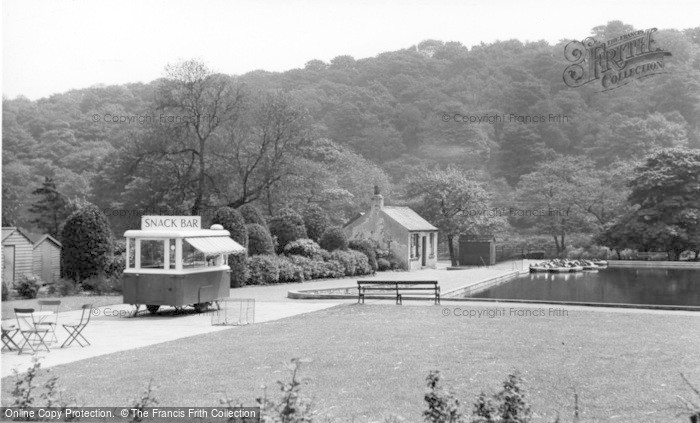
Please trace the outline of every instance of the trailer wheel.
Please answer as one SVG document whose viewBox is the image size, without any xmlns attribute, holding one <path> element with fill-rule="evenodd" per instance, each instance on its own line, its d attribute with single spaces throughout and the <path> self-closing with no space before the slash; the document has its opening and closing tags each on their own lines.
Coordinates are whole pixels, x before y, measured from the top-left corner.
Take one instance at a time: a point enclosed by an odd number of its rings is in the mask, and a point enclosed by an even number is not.
<svg viewBox="0 0 700 423">
<path fill-rule="evenodd" d="M 160 307 L 160 305 L 147 305 L 146 307 L 148 311 L 152 314 L 156 314 Z"/>
<path fill-rule="evenodd" d="M 208 308 L 211 303 L 207 302 L 203 302 L 205 303 L 198 303 L 193 305 L 194 308 L 197 313 L 200 313 L 208 309 Z"/>
</svg>

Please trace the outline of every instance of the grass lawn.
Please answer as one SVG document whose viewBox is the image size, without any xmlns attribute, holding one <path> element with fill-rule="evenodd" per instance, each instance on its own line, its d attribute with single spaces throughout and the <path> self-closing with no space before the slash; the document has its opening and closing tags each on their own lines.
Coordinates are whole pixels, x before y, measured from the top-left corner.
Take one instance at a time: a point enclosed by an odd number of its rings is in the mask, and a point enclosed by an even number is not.
<svg viewBox="0 0 700 423">
<path fill-rule="evenodd" d="M 278 397 L 276 380 L 288 380 L 288 371 L 282 363 L 294 357 L 311 359 L 300 371 L 306 381 L 302 393 L 314 401 L 314 407 L 320 414 L 354 422 L 379 421 L 393 413 L 402 416 L 409 422 L 421 422 L 426 375 L 433 369 L 441 370 L 445 385 L 451 388 L 468 408 L 480 391 L 496 392 L 508 373 L 518 370 L 522 376 L 527 397 L 540 421 L 553 421 L 558 409 L 565 421 L 571 421 L 574 391 L 578 392 L 582 421 L 649 422 L 689 421 L 675 416 L 676 396 L 692 397 L 678 373 L 682 372 L 696 385 L 700 384 L 700 317 L 667 313 L 588 311 L 569 310 L 568 317 L 525 317 L 467 318 L 442 315 L 443 308 L 468 307 L 464 305 L 423 306 L 363 305 L 348 304 L 306 315 L 199 336 L 59 366 L 51 370 L 67 393 L 85 406 L 123 406 L 131 403 L 151 378 L 158 387 L 155 394 L 161 406 L 216 406 L 223 392 L 251 407 L 266 384 L 270 396 Z M 13 379 L 2 379 L 3 406 L 8 403 Z"/>
</svg>

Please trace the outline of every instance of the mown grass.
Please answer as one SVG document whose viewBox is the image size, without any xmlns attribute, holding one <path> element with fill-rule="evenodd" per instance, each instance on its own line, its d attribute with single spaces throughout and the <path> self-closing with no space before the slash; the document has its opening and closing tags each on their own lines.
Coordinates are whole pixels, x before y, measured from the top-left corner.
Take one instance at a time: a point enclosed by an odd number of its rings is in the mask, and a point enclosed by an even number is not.
<svg viewBox="0 0 700 423">
<path fill-rule="evenodd" d="M 156 394 L 160 406 L 216 406 L 223 391 L 231 398 L 253 406 L 255 398 L 262 395 L 262 385 L 268 385 L 268 395 L 277 395 L 277 380 L 289 378 L 283 363 L 294 357 L 311 359 L 302 369 L 301 376 L 307 380 L 302 392 L 314 400 L 316 410 L 321 414 L 355 422 L 378 421 L 391 414 L 401 415 L 408 421 L 421 421 L 426 376 L 431 369 L 441 370 L 445 385 L 455 391 L 462 402 L 470 405 L 481 391 L 495 392 L 509 372 L 520 371 L 527 397 L 540 421 L 553 421 L 557 410 L 570 422 L 574 392 L 578 393 L 582 421 L 640 422 L 645 421 L 688 421 L 675 416 L 676 395 L 688 396 L 689 391 L 678 373 L 683 372 L 696 385 L 700 379 L 700 316 L 652 312 L 568 311 L 568 317 L 520 317 L 470 318 L 441 315 L 444 310 L 467 305 L 420 306 L 367 305 L 342 305 L 327 310 L 263 324 L 253 325 L 90 359 L 51 369 L 59 378 L 59 385 L 82 404 L 92 406 L 119 406 L 128 404 L 151 378 L 158 387 Z M 7 404 L 12 379 L 2 379 L 3 404 Z"/>
</svg>

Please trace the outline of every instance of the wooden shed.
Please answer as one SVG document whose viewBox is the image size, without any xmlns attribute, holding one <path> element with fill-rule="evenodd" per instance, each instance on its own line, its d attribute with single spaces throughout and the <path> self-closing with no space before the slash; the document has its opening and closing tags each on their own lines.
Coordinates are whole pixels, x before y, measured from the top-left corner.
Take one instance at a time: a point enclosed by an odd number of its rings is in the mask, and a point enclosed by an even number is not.
<svg viewBox="0 0 700 423">
<path fill-rule="evenodd" d="M 495 237 L 492 235 L 479 236 L 475 235 L 460 235 L 459 240 L 459 261 L 460 265 L 464 266 L 468 265 L 475 266 L 494 265 L 496 262 Z"/>
<path fill-rule="evenodd" d="M 21 274 L 31 274 L 33 270 L 33 244 L 29 236 L 22 230 L 16 227 L 2 227 L 2 277 L 3 283 L 13 284 Z"/>
<path fill-rule="evenodd" d="M 60 242 L 48 234 L 43 236 L 34 243 L 33 250 L 33 273 L 41 278 L 42 282 L 52 282 L 60 278 L 60 255 L 62 246 Z"/>
</svg>

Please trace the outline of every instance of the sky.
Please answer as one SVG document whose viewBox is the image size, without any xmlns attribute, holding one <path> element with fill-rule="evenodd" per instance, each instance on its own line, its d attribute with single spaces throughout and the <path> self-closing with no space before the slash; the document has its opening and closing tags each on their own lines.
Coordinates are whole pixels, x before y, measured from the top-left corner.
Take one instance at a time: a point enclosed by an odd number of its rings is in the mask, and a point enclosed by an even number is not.
<svg viewBox="0 0 700 423">
<path fill-rule="evenodd" d="M 165 65 L 185 59 L 199 58 L 216 72 L 239 75 L 253 70 L 282 71 L 303 67 L 309 60 L 318 59 L 328 62 L 338 55 L 349 55 L 359 59 L 409 47 L 428 39 L 460 42 L 468 47 L 497 40 L 546 41 L 552 44 L 564 39 L 582 39 L 590 35 L 591 28 L 617 19 L 640 29 L 682 29 L 700 26 L 700 0 L 537 1 L 465 1 L 377 0 L 373 1 L 271 0 L 266 1 L 182 0 L 123 1 L 47 0 L 3 0 L 2 7 L 2 93 L 6 99 L 22 95 L 33 100 L 53 94 L 100 84 L 108 85 L 151 81 L 162 76 Z"/>
</svg>

